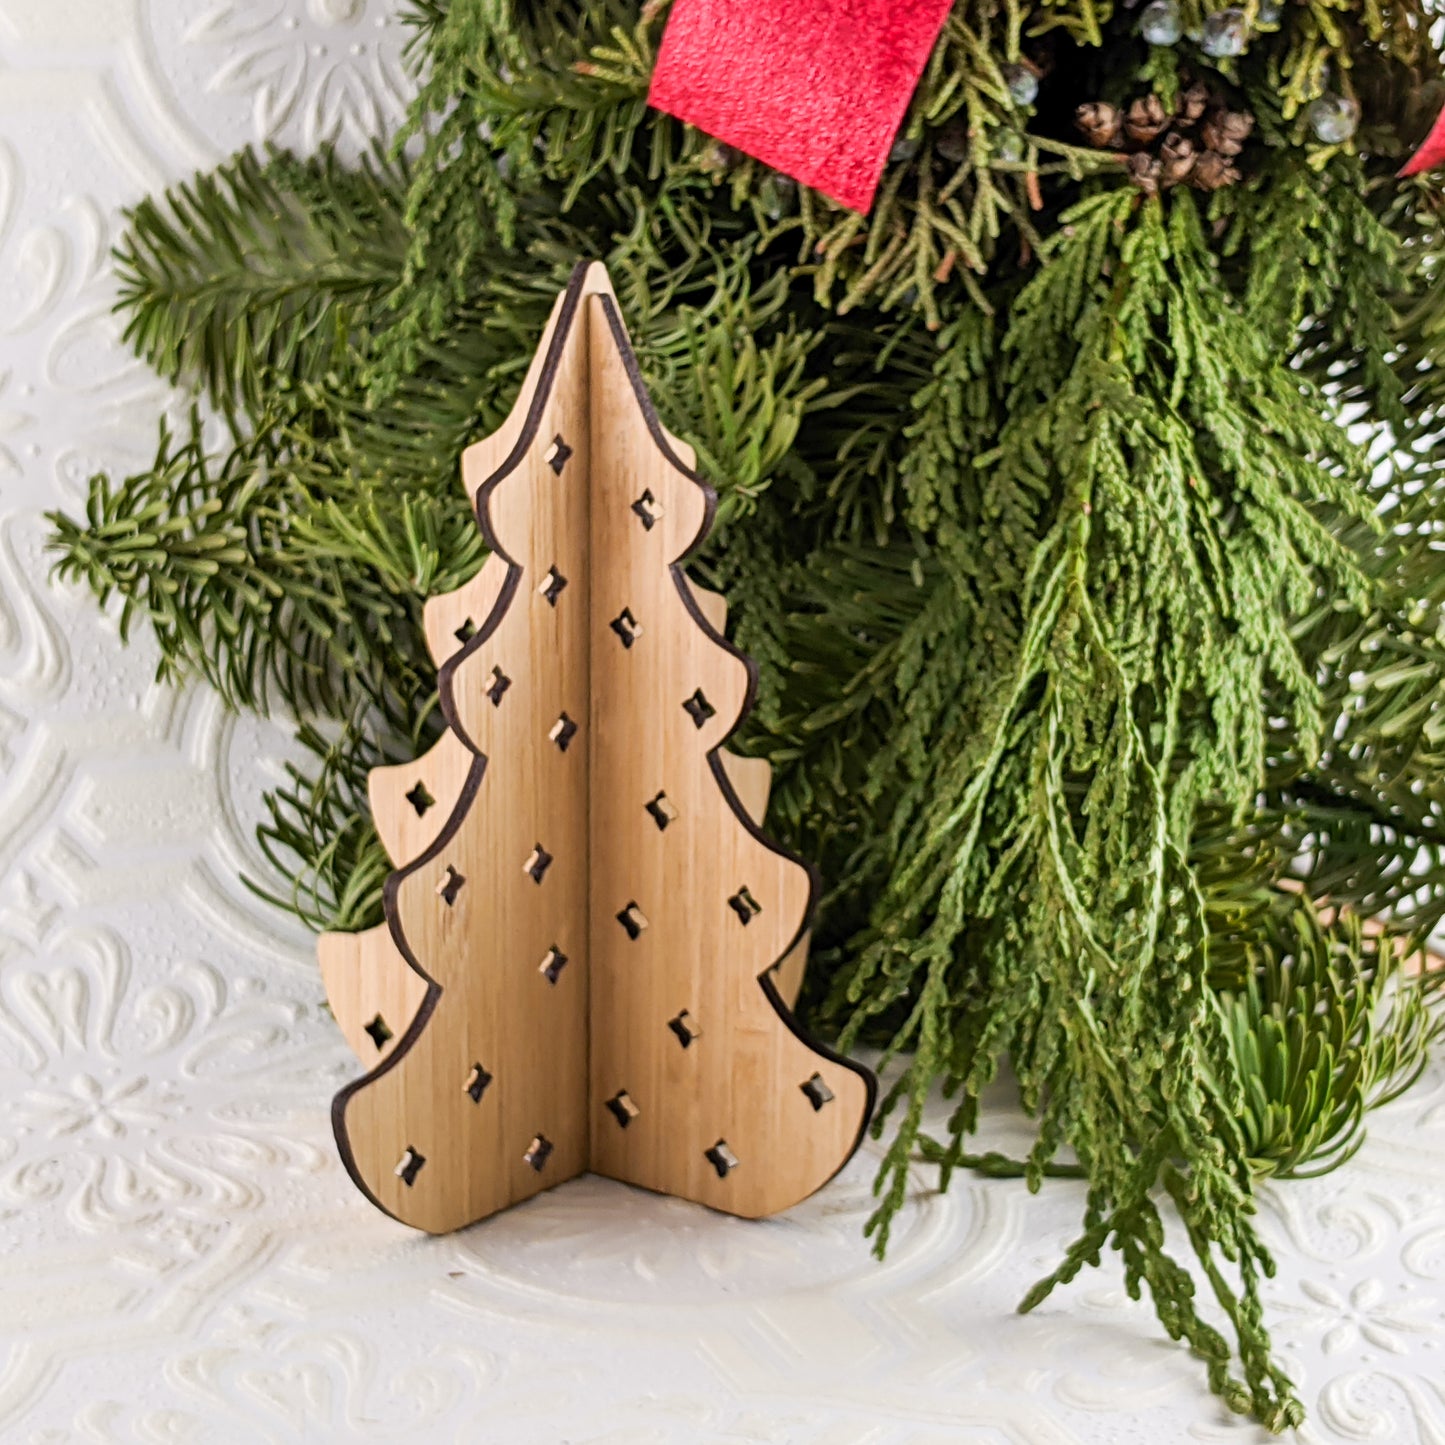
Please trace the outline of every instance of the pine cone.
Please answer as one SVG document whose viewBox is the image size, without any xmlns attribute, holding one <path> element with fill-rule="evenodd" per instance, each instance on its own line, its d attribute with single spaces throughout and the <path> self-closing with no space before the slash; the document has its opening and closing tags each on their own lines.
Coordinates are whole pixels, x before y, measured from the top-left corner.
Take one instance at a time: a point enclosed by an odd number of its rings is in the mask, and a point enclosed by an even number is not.
<svg viewBox="0 0 1445 1445">
<path fill-rule="evenodd" d="M 1160 148 L 1160 185 L 1166 188 L 1179 184 L 1188 179 L 1195 166 L 1197 158 L 1197 148 L 1193 139 L 1172 131 L 1163 141 Z"/>
<path fill-rule="evenodd" d="M 1129 108 L 1124 124 L 1127 135 L 1134 142 L 1147 145 L 1153 142 L 1169 123 L 1169 119 L 1158 96 L 1152 94 L 1135 100 Z"/>
<path fill-rule="evenodd" d="M 1221 109 L 1210 114 L 1201 127 L 1200 134 L 1204 147 L 1226 157 L 1238 156 L 1254 127 L 1254 117 L 1246 112 L 1237 112 Z"/>
<path fill-rule="evenodd" d="M 1147 196 L 1153 197 L 1158 195 L 1161 179 L 1161 162 L 1151 154 L 1140 152 L 1130 156 L 1127 163 L 1130 176 L 1136 186 Z"/>
<path fill-rule="evenodd" d="M 1208 108 L 1212 97 L 1208 88 L 1202 83 L 1196 81 L 1179 93 L 1176 111 L 1176 116 L 1179 122 L 1186 125 L 1191 125 L 1199 121 Z"/>
<path fill-rule="evenodd" d="M 1090 145 L 1106 149 L 1117 148 L 1122 138 L 1122 115 L 1116 107 L 1106 102 L 1094 102 L 1080 105 L 1075 112 L 1075 123 Z"/>
<path fill-rule="evenodd" d="M 1240 173 L 1228 158 L 1213 151 L 1205 151 L 1198 156 L 1190 174 L 1190 182 L 1195 188 L 1211 192 L 1236 183 L 1241 177 Z"/>
</svg>

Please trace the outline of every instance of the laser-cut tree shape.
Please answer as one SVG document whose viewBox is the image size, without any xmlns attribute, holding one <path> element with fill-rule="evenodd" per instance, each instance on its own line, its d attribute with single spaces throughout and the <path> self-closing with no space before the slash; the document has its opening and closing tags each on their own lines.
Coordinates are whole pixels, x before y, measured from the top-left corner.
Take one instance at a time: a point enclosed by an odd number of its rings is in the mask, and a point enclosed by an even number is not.
<svg viewBox="0 0 1445 1445">
<path fill-rule="evenodd" d="M 799 947 L 814 891 L 809 871 L 760 832 L 767 767 L 730 757 L 721 746 L 752 700 L 751 664 L 723 640 L 721 600 L 691 587 L 679 563 L 710 526 L 714 495 L 691 474 L 688 448 L 663 431 L 641 384 L 604 269 L 579 267 L 557 306 L 514 411 L 499 432 L 467 450 L 462 471 L 493 554 L 472 584 L 429 604 L 425 621 L 449 732 L 415 763 L 374 771 L 369 790 L 379 832 L 398 868 L 386 885 L 387 924 L 364 935 L 326 935 L 319 949 L 329 998 L 353 1049 L 378 1065 L 338 1095 L 332 1110 L 341 1153 L 356 1183 L 386 1212 L 433 1233 L 460 1227 L 587 1169 L 747 1216 L 768 1214 L 804 1198 L 836 1172 L 862 1137 L 874 1090 L 867 1071 L 805 1041 L 793 1024 L 768 971 Z"/>
</svg>

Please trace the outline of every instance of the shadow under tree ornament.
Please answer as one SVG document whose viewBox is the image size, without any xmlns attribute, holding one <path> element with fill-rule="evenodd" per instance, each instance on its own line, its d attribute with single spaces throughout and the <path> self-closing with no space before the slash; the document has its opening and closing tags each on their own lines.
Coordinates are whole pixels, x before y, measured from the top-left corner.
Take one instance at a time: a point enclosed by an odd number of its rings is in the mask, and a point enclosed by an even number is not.
<svg viewBox="0 0 1445 1445">
<path fill-rule="evenodd" d="M 376 1067 L 336 1095 L 332 1113 L 340 1151 L 356 1184 L 385 1212 L 432 1233 L 457 1229 L 587 1170 L 746 1216 L 768 1215 L 800 1201 L 834 1175 L 859 1143 L 875 1091 L 868 1071 L 802 1038 L 787 1011 L 801 966 L 815 885 L 809 869 L 762 835 L 768 765 L 727 754 L 722 745 L 752 703 L 753 665 L 724 640 L 725 602 L 691 585 L 679 564 L 708 531 L 716 499 L 691 471 L 691 450 L 663 430 L 643 388 L 604 268 L 580 266 L 557 304 L 518 401 L 501 430 L 465 451 L 462 473 L 493 555 L 470 583 L 427 604 L 425 624 L 449 731 L 416 762 L 373 770 L 368 788 L 378 831 L 396 868 L 385 888 L 386 923 L 363 934 L 324 934 L 318 948 L 331 1007 L 355 1052 Z"/>
</svg>

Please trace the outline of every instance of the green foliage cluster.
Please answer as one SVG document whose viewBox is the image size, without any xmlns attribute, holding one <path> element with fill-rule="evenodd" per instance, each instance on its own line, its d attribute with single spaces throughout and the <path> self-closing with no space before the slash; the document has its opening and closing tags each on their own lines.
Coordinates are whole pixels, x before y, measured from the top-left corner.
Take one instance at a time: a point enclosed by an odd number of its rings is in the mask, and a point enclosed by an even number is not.
<svg viewBox="0 0 1445 1445">
<path fill-rule="evenodd" d="M 914 1158 L 1028 1179 L 1072 1171 L 1089 1184 L 1082 1235 L 1026 1307 L 1112 1249 L 1230 1406 L 1281 1430 L 1302 1417 L 1290 1383 L 1271 1360 L 1259 1289 L 1273 1265 L 1252 1223 L 1257 1178 L 1332 1166 L 1360 1144 L 1364 1110 L 1409 1084 L 1439 1028 L 1432 983 L 1407 966 L 1445 914 L 1445 569 L 1441 565 L 1445 292 L 1437 283 L 1445 197 L 1392 176 L 1445 93 L 1422 0 L 1288 0 L 1276 20 L 1250 0 L 1245 54 L 1211 62 L 1193 42 L 1152 50 L 1108 0 L 957 0 L 905 123 L 872 214 L 859 218 L 644 105 L 666 0 L 409 0 L 421 94 L 394 149 L 359 166 L 252 153 L 134 209 L 118 258 L 129 341 L 161 373 L 192 388 L 197 406 L 138 477 L 94 480 L 84 517 L 53 519 L 62 568 L 156 632 L 165 676 L 203 675 L 237 706 L 292 708 L 313 763 L 271 794 L 263 842 L 292 891 L 280 901 L 320 928 L 375 922 L 386 863 L 365 811 L 366 769 L 424 748 L 439 728 L 419 609 L 472 574 L 483 554 L 455 469 L 460 448 L 505 415 L 554 297 L 578 255 L 607 261 L 663 421 L 691 441 L 721 496 L 720 525 L 699 569 L 732 600 L 739 642 L 761 663 L 760 703 L 746 740 L 779 774 L 769 825 L 821 865 L 829 884 L 807 996 L 814 1018 L 899 1060 L 879 1125 L 892 1130 L 872 1225 L 882 1249 Z M 1144 199 L 1113 155 L 1080 148 L 1069 121 L 1077 104 L 1173 91 L 1196 77 L 1257 117 L 1238 186 Z M 981 1092 L 1008 1058 L 1039 1134 L 1027 1160 L 967 1153 Z M 1331 88 L 1362 106 L 1359 134 L 1337 146 L 1313 139 L 1308 106 Z M 938 1084 L 956 1101 L 945 1139 L 922 1137 L 924 1101 Z M 1043 75 L 1036 103 L 1016 101 L 1007 78 L 1023 62 Z M 1185 1227 L 1195 1271 L 1166 1248 L 1166 1207 Z M 1210 7 L 1179 0 L 1187 33 Z M 207 450 L 207 416 L 229 439 Z"/>
</svg>

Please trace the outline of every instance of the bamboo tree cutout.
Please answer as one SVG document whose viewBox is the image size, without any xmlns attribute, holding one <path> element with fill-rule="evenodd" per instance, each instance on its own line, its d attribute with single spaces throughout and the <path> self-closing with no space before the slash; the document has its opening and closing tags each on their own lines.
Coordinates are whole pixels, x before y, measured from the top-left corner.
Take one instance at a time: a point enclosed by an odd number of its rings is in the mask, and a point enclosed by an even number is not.
<svg viewBox="0 0 1445 1445">
<path fill-rule="evenodd" d="M 763 1216 L 792 1205 L 828 1181 L 856 1148 L 874 1101 L 871 1074 L 802 1037 L 781 998 L 774 970 L 799 978 L 814 887 L 810 871 L 763 836 L 767 766 L 728 755 L 722 744 L 751 704 L 754 669 L 723 637 L 723 600 L 692 587 L 679 564 L 709 529 L 715 497 L 691 472 L 691 450 L 663 430 L 641 383 L 604 268 L 580 266 L 556 306 L 515 408 L 498 432 L 466 450 L 462 473 L 493 554 L 471 584 L 428 605 L 425 621 L 449 732 L 414 763 L 374 770 L 369 791 L 379 833 L 397 867 L 385 887 L 387 924 L 364 935 L 326 935 L 320 945 L 328 998 L 354 1050 L 375 1068 L 336 1095 L 332 1114 L 342 1156 L 357 1185 L 388 1214 L 433 1233 L 459 1228 L 588 1169 L 744 1216 Z"/>
</svg>

